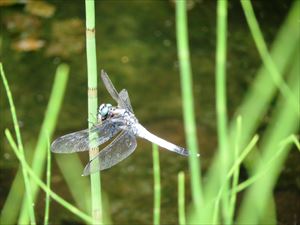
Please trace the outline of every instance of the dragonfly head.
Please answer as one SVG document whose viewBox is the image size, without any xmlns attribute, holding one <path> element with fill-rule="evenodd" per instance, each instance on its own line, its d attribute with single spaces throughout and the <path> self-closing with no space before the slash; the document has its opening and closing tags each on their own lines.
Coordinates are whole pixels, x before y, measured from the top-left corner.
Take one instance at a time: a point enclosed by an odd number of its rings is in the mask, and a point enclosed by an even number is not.
<svg viewBox="0 0 300 225">
<path fill-rule="evenodd" d="M 111 115 L 112 105 L 108 103 L 104 103 L 99 106 L 98 114 L 98 118 L 102 120 L 104 120 L 110 116 Z"/>
</svg>

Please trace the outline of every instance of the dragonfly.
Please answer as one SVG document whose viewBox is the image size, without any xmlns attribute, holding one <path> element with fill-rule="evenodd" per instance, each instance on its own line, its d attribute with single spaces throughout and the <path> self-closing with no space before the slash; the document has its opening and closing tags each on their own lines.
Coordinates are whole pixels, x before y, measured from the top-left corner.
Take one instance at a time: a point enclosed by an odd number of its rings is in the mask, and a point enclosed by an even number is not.
<svg viewBox="0 0 300 225">
<path fill-rule="evenodd" d="M 84 170 L 82 175 L 85 176 L 98 171 L 107 169 L 117 164 L 132 154 L 135 150 L 137 146 L 136 137 L 145 139 L 170 151 L 187 157 L 189 154 L 188 150 L 165 140 L 153 134 L 140 124 L 133 111 L 128 93 L 126 89 L 124 89 L 119 92 L 116 90 L 106 72 L 102 70 L 101 73 L 101 78 L 107 90 L 113 99 L 117 102 L 117 106 L 113 106 L 108 103 L 101 104 L 98 110 L 97 119 L 97 123 L 90 128 L 65 135 L 58 138 L 51 144 L 51 151 L 55 153 L 70 153 L 88 151 L 92 149 L 96 149 L 101 145 L 111 140 L 96 156 L 89 161 Z"/>
</svg>

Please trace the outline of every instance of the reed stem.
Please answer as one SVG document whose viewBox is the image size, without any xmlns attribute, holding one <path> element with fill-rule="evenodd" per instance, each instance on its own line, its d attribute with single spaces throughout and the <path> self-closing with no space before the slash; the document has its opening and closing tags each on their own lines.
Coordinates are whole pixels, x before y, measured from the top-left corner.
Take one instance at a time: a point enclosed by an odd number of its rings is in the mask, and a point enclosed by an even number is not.
<svg viewBox="0 0 300 225">
<path fill-rule="evenodd" d="M 217 1 L 217 35 L 216 58 L 216 66 L 215 70 L 216 76 L 216 106 L 217 122 L 218 138 L 218 142 L 220 153 L 221 159 L 220 180 L 223 184 L 228 167 L 228 156 L 229 152 L 228 143 L 228 139 L 227 135 L 228 131 L 227 125 L 228 121 L 227 115 L 226 96 L 226 54 L 227 44 L 226 40 L 227 36 L 227 0 L 223 0 L 221 1 Z M 228 224 L 229 215 L 228 214 L 228 202 L 229 200 L 227 195 L 222 195 L 222 210 L 224 222 L 226 224 Z M 224 191 L 226 193 L 229 187 L 228 184 L 225 184 Z"/>
<path fill-rule="evenodd" d="M 183 171 L 182 171 L 178 173 L 178 207 L 179 223 L 180 225 L 184 225 L 186 224 L 185 207 L 185 181 L 184 183 L 185 176 Z"/>
<path fill-rule="evenodd" d="M 15 107 L 9 85 L 4 72 L 2 63 L 0 63 L 0 73 L 8 99 L 9 103 L 15 131 L 18 145 L 19 153 L 20 151 L 20 156 L 25 159 L 24 149 L 23 145 L 19 126 L 16 112 Z M 28 177 L 27 171 L 22 167 L 22 172 L 25 186 L 26 194 L 25 206 L 29 213 L 30 221 L 31 224 L 36 224 L 33 201 L 33 195 L 31 186 L 30 181 Z"/>
<path fill-rule="evenodd" d="M 98 102 L 97 97 L 97 68 L 96 51 L 95 28 L 95 4 L 94 0 L 85 0 L 86 20 L 86 41 L 87 63 L 88 87 L 88 121 L 93 122 L 88 124 L 90 129 L 93 125 L 92 123 L 96 124 L 97 112 L 97 106 Z M 91 181 L 91 186 L 92 208 L 92 216 L 94 220 L 94 223 L 102 223 L 102 206 L 101 187 L 100 172 L 97 172 L 90 175 Z M 96 156 L 99 151 L 98 149 L 90 149 L 89 154 L 90 160 Z"/>
<path fill-rule="evenodd" d="M 57 202 L 67 209 L 75 215 L 77 216 L 88 223 L 92 223 L 93 222 L 92 218 L 81 211 L 74 206 L 69 203 L 62 198 L 50 189 L 47 186 L 35 173 L 30 167 L 26 161 L 22 156 L 19 151 L 18 148 L 15 143 L 9 130 L 7 129 L 6 128 L 5 133 L 6 137 L 14 152 L 20 162 L 22 166 L 27 172 L 31 177 L 32 181 L 34 182 L 42 189 L 46 192 L 48 192 L 51 197 Z"/>
<path fill-rule="evenodd" d="M 202 204 L 203 200 L 201 180 L 200 162 L 197 156 L 198 151 L 198 147 L 195 122 L 194 107 L 192 88 L 192 77 L 188 43 L 187 15 L 186 14 L 186 1 L 176 1 L 176 28 L 177 48 L 179 60 L 180 70 L 181 86 L 181 90 L 183 98 L 183 114 L 185 130 L 185 134 L 188 148 L 190 152 L 189 161 L 189 165 L 191 176 L 191 185 L 193 202 L 198 216 L 201 214 L 200 208 Z"/>
<path fill-rule="evenodd" d="M 235 142 L 234 155 L 234 161 L 235 163 L 238 159 L 240 150 L 240 141 L 242 126 L 242 118 L 243 117 L 239 116 L 237 118 L 237 129 L 236 134 L 237 134 Z M 229 224 L 232 224 L 233 222 L 234 213 L 236 204 L 236 195 L 238 194 L 232 191 L 230 196 L 229 209 Z M 237 187 L 239 178 L 239 174 L 240 166 L 237 166 L 234 171 L 233 173 L 232 186 L 231 190 L 233 190 Z"/>
<path fill-rule="evenodd" d="M 160 211 L 161 197 L 161 193 L 160 174 L 159 155 L 159 149 L 157 145 L 155 144 L 152 145 L 153 163 L 153 167 L 154 185 L 154 199 L 153 220 L 153 224 L 155 225 L 159 225 L 160 223 Z"/>
<path fill-rule="evenodd" d="M 51 179 L 51 157 L 50 142 L 48 137 L 47 159 L 46 176 L 46 184 L 48 189 L 50 189 Z M 49 221 L 50 202 L 50 197 L 49 192 L 46 192 L 45 203 L 45 208 L 44 221 L 44 225 L 47 225 Z"/>
<path fill-rule="evenodd" d="M 65 91 L 68 78 L 69 68 L 66 64 L 60 64 L 57 68 L 54 81 L 46 111 L 42 125 L 39 134 L 37 143 L 34 152 L 33 160 L 32 164 L 32 168 L 39 177 L 41 177 L 45 168 L 45 162 L 47 155 L 47 139 L 45 133 L 47 133 L 50 139 L 54 131 L 59 112 L 61 106 Z M 24 199 L 22 209 L 19 220 L 19 224 L 26 224 L 28 219 L 28 213 L 24 203 L 25 203 L 26 199 Z M 35 202 L 39 189 L 39 188 L 35 183 L 31 182 L 33 199 Z"/>
</svg>

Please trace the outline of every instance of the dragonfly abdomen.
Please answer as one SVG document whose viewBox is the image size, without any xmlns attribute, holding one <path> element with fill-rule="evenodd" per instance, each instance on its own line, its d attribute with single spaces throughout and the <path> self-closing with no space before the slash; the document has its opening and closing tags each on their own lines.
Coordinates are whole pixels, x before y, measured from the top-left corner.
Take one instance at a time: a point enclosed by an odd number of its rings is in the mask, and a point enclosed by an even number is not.
<svg viewBox="0 0 300 225">
<path fill-rule="evenodd" d="M 143 127 L 142 125 L 138 124 L 137 127 L 137 136 L 138 136 L 156 144 L 168 150 L 184 156 L 188 156 L 189 155 L 188 150 L 182 147 L 176 145 L 161 138 L 153 134 Z"/>
</svg>

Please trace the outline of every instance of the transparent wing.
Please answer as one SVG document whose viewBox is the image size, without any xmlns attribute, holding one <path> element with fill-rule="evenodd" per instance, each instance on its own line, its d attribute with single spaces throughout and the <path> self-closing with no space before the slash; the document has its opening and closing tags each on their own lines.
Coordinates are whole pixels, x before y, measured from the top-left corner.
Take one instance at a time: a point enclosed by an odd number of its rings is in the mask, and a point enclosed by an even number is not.
<svg viewBox="0 0 300 225">
<path fill-rule="evenodd" d="M 97 171 L 107 169 L 115 165 L 126 158 L 133 153 L 137 145 L 135 137 L 131 132 L 127 131 L 123 131 L 107 146 L 93 159 L 88 163 L 84 170 L 83 175 L 88 175 Z"/>
<path fill-rule="evenodd" d="M 133 113 L 134 113 L 131 105 L 130 99 L 128 93 L 126 89 L 123 89 L 119 94 L 119 96 L 123 101 L 126 105 L 126 108 L 132 112 Z"/>
<path fill-rule="evenodd" d="M 51 145 L 51 151 L 57 153 L 69 153 L 87 151 L 92 148 L 97 147 L 110 139 L 117 134 L 122 129 L 119 127 L 125 124 L 121 121 L 106 120 L 90 129 L 79 131 L 62 136 L 56 139 Z"/>
<path fill-rule="evenodd" d="M 107 90 L 114 100 L 117 102 L 119 101 L 119 95 L 112 83 L 107 74 L 103 69 L 101 72 L 101 77 L 104 84 Z"/>
<path fill-rule="evenodd" d="M 101 77 L 104 84 L 107 90 L 113 99 L 117 102 L 120 107 L 126 109 L 126 105 L 124 101 L 120 98 L 118 93 L 112 83 L 107 74 L 103 69 L 101 72 Z"/>
</svg>

